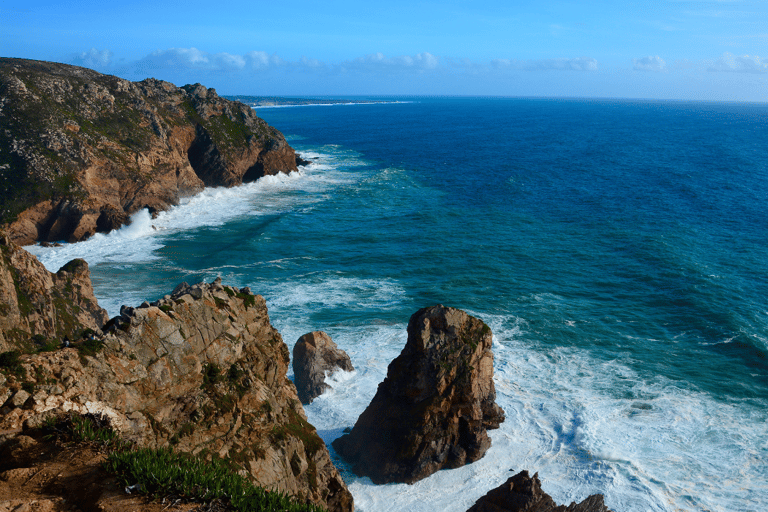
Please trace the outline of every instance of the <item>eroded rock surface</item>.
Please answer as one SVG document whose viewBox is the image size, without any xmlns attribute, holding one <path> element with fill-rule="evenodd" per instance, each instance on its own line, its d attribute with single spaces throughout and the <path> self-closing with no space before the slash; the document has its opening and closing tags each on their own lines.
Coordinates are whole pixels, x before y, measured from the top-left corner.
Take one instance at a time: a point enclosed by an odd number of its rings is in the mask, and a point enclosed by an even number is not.
<svg viewBox="0 0 768 512">
<path fill-rule="evenodd" d="M 603 496 L 598 494 L 590 496 L 579 504 L 573 503 L 567 506 L 557 505 L 551 497 L 542 490 L 540 481 L 537 473 L 531 478 L 526 470 L 510 478 L 502 485 L 490 491 L 476 502 L 467 512 L 612 512 L 605 506 Z"/>
<path fill-rule="evenodd" d="M 339 369 L 350 371 L 354 370 L 349 356 L 334 343 L 329 335 L 321 331 L 316 331 L 304 335 L 299 338 L 293 349 L 293 362 L 294 378 L 299 398 L 303 404 L 309 404 L 315 398 L 323 393 L 329 387 L 325 382 L 326 376 L 330 375 Z"/>
<path fill-rule="evenodd" d="M 135 308 L 123 307 L 120 315 L 104 325 L 104 334 L 91 340 L 89 352 L 73 347 L 20 356 L 22 372 L 6 370 L 0 374 L 0 432 L 15 432 L 41 425 L 49 416 L 68 411 L 106 415 L 123 436 L 145 447 L 168 446 L 205 457 L 228 458 L 262 487 L 277 489 L 303 500 L 322 505 L 332 511 L 352 511 L 352 497 L 332 463 L 327 448 L 307 419 L 292 382 L 286 377 L 290 351 L 270 323 L 264 299 L 247 290 L 228 287 L 217 280 L 212 284 L 182 285 L 161 300 Z"/>
<path fill-rule="evenodd" d="M 495 402 L 495 388 L 493 380 L 492 332 L 486 324 L 460 310 L 439 305 L 417 311 L 409 321 L 407 343 L 401 354 L 389 365 L 387 377 L 379 386 L 375 396 L 350 433 L 334 441 L 333 446 L 342 456 L 353 464 L 354 471 L 360 476 L 368 476 L 376 483 L 402 482 L 413 483 L 443 468 L 454 468 L 479 460 L 491 445 L 486 429 L 497 428 L 504 419 L 504 413 Z"/>
<path fill-rule="evenodd" d="M 96 232 L 103 232 L 120 227 L 132 213 L 145 208 L 154 213 L 179 203 L 180 198 L 197 193 L 206 186 L 232 186 L 255 180 L 262 176 L 297 170 L 296 155 L 281 133 L 268 125 L 246 105 L 219 97 L 215 91 L 198 84 L 181 87 L 154 79 L 132 82 L 76 66 L 0 57 L 0 225 L 9 224 L 13 240 L 22 246 L 36 241 L 81 241 Z"/>
<path fill-rule="evenodd" d="M 0 353 L 15 349 L 29 349 L 50 343 L 58 344 L 67 339 L 76 341 L 87 328 L 99 334 L 109 315 L 98 304 L 93 292 L 88 265 L 82 258 L 71 261 L 54 274 L 48 271 L 34 256 L 12 243 L 7 235 L 0 230 Z"/>
</svg>

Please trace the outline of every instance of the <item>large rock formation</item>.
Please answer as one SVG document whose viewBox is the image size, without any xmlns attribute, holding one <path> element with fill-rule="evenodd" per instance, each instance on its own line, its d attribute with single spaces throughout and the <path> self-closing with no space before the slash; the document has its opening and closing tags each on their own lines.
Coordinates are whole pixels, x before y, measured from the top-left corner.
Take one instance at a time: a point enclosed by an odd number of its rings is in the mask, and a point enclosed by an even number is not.
<svg viewBox="0 0 768 512">
<path fill-rule="evenodd" d="M 551 497 L 542 490 L 540 481 L 537 473 L 531 478 L 526 470 L 510 478 L 502 485 L 490 491 L 476 502 L 467 512 L 612 512 L 605 506 L 603 496 L 598 494 L 590 496 L 579 504 L 572 503 L 568 506 L 557 505 Z"/>
<path fill-rule="evenodd" d="M 504 419 L 504 413 L 495 403 L 495 387 L 492 380 L 493 374 L 492 334 L 490 328 L 480 320 L 459 310 L 438 305 L 418 311 L 409 320 L 407 343 L 401 354 L 389 365 L 387 376 L 380 385 L 371 403 L 359 418 L 351 432 L 333 442 L 334 448 L 351 463 L 356 474 L 369 477 L 376 483 L 402 482 L 411 483 L 426 477 L 442 468 L 455 468 L 482 458 L 491 443 L 485 429 L 497 428 Z"/>
<path fill-rule="evenodd" d="M 80 259 L 71 261 L 55 274 L 50 273 L 35 257 L 11 242 L 6 234 L 0 231 L 0 353 L 15 349 L 29 350 L 42 348 L 51 344 L 58 345 L 66 339 L 75 341 L 88 329 L 100 334 L 100 328 L 108 319 L 108 314 L 98 304 L 94 296 L 87 263 Z"/>
<path fill-rule="evenodd" d="M 180 285 L 172 294 L 151 304 L 145 303 L 137 308 L 123 307 L 120 315 L 104 325 L 105 334 L 72 343 L 68 348 L 22 355 L 0 353 L 0 432 L 15 432 L 42 424 L 49 416 L 69 411 L 107 415 L 122 435 L 144 447 L 173 445 L 179 450 L 210 458 L 226 458 L 263 487 L 276 489 L 335 511 L 352 511 L 352 497 L 332 463 L 326 446 L 306 419 L 292 382 L 286 378 L 289 352 L 279 333 L 270 324 L 264 299 L 245 290 L 224 286 L 218 280 L 211 284 Z"/>
<path fill-rule="evenodd" d="M 349 356 L 334 343 L 329 335 L 321 331 L 316 331 L 304 335 L 299 338 L 293 349 L 293 361 L 294 379 L 299 398 L 303 404 L 309 404 L 315 398 L 324 392 L 329 387 L 325 382 L 325 377 L 332 374 L 337 370 L 354 371 Z"/>
<path fill-rule="evenodd" d="M 152 78 L 136 83 L 75 66 L 19 59 L 0 58 L 0 224 L 10 224 L 13 240 L 22 245 L 35 241 L 82 240 L 94 233 L 108 231 L 124 224 L 131 213 L 147 207 L 153 213 L 179 203 L 180 198 L 200 191 L 204 186 L 234 186 L 266 175 L 296 170 L 296 155 L 281 133 L 257 117 L 250 106 L 220 98 L 215 92 L 198 84 L 179 87 Z"/>
</svg>

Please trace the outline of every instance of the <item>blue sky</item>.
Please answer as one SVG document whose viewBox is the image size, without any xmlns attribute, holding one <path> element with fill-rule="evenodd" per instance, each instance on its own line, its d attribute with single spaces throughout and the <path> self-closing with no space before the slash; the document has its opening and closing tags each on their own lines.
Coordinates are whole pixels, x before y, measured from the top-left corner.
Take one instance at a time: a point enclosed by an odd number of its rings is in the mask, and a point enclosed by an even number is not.
<svg viewBox="0 0 768 512">
<path fill-rule="evenodd" d="M 454 1 L 394 1 L 372 4 L 342 1 L 308 2 L 218 2 L 212 1 L 158 2 L 61 1 L 25 2 L 0 0 L 0 55 L 78 64 L 133 80 L 155 77 L 180 85 L 198 82 L 217 89 L 220 94 L 289 95 L 480 95 L 680 99 L 768 102 L 768 0 L 679 0 L 610 2 L 540 1 L 476 2 Z"/>
</svg>

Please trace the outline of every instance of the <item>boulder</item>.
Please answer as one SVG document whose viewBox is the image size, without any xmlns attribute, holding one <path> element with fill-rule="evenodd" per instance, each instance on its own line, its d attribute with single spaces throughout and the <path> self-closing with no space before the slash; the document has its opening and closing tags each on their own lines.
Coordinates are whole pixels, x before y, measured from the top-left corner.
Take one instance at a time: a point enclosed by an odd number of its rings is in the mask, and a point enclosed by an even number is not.
<svg viewBox="0 0 768 512">
<path fill-rule="evenodd" d="M 572 503 L 568 506 L 557 505 L 551 497 L 542 490 L 540 481 L 537 473 L 531 478 L 528 472 L 524 470 L 509 479 L 502 485 L 490 491 L 478 500 L 467 512 L 612 512 L 605 506 L 603 495 L 592 495 L 580 503 Z"/>
<path fill-rule="evenodd" d="M 407 343 L 401 354 L 389 365 L 387 376 L 379 386 L 375 396 L 350 433 L 334 441 L 333 446 L 339 454 L 351 463 L 356 474 L 370 477 L 374 483 L 406 482 L 413 483 L 443 468 L 455 468 L 479 460 L 492 444 L 486 430 L 496 428 L 504 419 L 504 413 L 495 402 L 495 388 L 493 380 L 492 332 L 486 324 L 460 310 L 439 305 L 417 311 L 409 321 Z"/>
<path fill-rule="evenodd" d="M 349 357 L 344 351 L 338 348 L 329 335 L 321 331 L 316 331 L 304 335 L 299 338 L 293 349 L 293 369 L 295 377 L 295 383 L 299 398 L 303 404 L 308 404 L 330 387 L 325 382 L 326 376 L 333 374 L 338 368 L 348 372 L 354 370 Z"/>
</svg>

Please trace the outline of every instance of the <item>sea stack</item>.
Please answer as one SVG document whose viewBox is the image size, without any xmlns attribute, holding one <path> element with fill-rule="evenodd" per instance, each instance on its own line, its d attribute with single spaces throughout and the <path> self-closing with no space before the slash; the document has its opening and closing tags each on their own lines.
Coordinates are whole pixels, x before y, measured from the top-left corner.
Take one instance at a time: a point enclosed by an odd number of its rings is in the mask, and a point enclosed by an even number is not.
<svg viewBox="0 0 768 512">
<path fill-rule="evenodd" d="M 321 331 L 316 331 L 304 335 L 299 338 L 293 349 L 293 360 L 292 365 L 294 372 L 295 383 L 300 401 L 306 405 L 330 387 L 325 382 L 326 376 L 332 374 L 339 369 L 350 371 L 354 370 L 349 356 L 334 343 L 329 335 Z"/>
<path fill-rule="evenodd" d="M 504 413 L 495 402 L 495 388 L 493 380 L 492 332 L 486 324 L 458 309 L 438 305 L 420 310 L 411 317 L 408 326 L 408 340 L 402 352 L 389 366 L 387 376 L 380 385 L 371 403 L 359 418 L 351 432 L 333 442 L 333 446 L 341 456 L 350 461 L 356 474 L 369 477 L 377 484 L 396 482 L 412 483 L 424 478 L 443 468 L 456 468 L 480 459 L 492 444 L 486 430 L 497 428 L 504 419 Z"/>
</svg>

